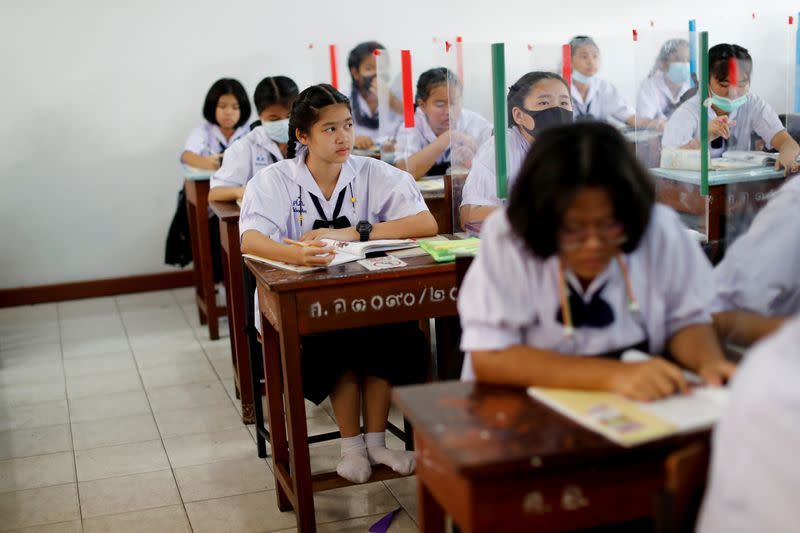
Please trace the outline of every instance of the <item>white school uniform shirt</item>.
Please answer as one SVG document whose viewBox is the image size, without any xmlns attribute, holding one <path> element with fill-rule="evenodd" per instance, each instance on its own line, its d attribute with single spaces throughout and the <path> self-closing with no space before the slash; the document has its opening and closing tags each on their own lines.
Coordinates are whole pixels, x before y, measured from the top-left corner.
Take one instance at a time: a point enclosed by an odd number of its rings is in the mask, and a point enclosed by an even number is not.
<svg viewBox="0 0 800 533">
<path fill-rule="evenodd" d="M 354 112 L 353 120 L 355 128 L 355 136 L 366 136 L 372 138 L 374 142 L 378 140 L 379 128 L 371 128 L 363 124 L 358 122 L 358 118 Z M 365 98 L 358 92 L 356 97 L 358 100 L 361 110 L 367 117 L 378 118 L 378 109 L 376 109 L 374 113 L 370 110 L 369 106 Z"/>
<path fill-rule="evenodd" d="M 716 297 L 712 311 L 746 310 L 772 316 L 786 316 L 800 313 L 800 179 L 796 175 L 784 184 L 756 216 L 748 230 L 732 244 L 714 271 Z"/>
<path fill-rule="evenodd" d="M 658 70 L 642 82 L 637 98 L 636 108 L 638 117 L 649 119 L 663 119 L 668 118 L 667 114 L 670 107 L 677 106 L 684 94 L 691 89 L 691 82 L 688 81 L 681 85 L 677 95 L 673 94 L 672 90 L 668 84 L 663 71 Z"/>
<path fill-rule="evenodd" d="M 259 126 L 234 143 L 226 150 L 221 167 L 215 172 L 210 181 L 210 188 L 221 187 L 244 187 L 249 180 L 261 169 L 273 163 L 283 160 L 283 156 L 277 144 L 268 136 L 264 126 Z"/>
<path fill-rule="evenodd" d="M 766 101 L 754 93 L 750 92 L 746 103 L 730 114 L 729 119 L 736 122 L 731 131 L 731 138 L 720 148 L 710 148 L 711 157 L 719 157 L 727 150 L 751 150 L 751 135 L 754 131 L 770 148 L 770 142 L 775 135 L 784 129 L 777 114 Z M 666 126 L 662 139 L 662 146 L 669 148 L 679 148 L 700 135 L 699 95 L 695 95 L 679 107 L 670 118 Z M 717 113 L 709 106 L 708 113 L 709 121 L 717 117 Z"/>
<path fill-rule="evenodd" d="M 800 447 L 800 388 L 796 385 L 800 372 L 800 318 L 796 317 L 777 332 L 754 347 L 731 381 L 729 405 L 714 429 L 709 483 L 702 506 L 697 529 L 698 533 L 748 533 L 755 532 L 788 533 L 797 531 L 800 518 L 798 499 L 800 492 L 800 470 L 797 466 L 797 451 Z"/>
<path fill-rule="evenodd" d="M 574 111 L 576 118 L 582 115 L 591 114 L 596 120 L 606 120 L 609 116 L 624 122 L 634 115 L 635 111 L 624 99 L 616 87 L 606 80 L 599 78 L 594 78 L 588 89 L 586 100 L 585 101 L 573 82 L 571 86 L 571 93 L 573 100 Z"/>
<path fill-rule="evenodd" d="M 201 156 L 205 156 L 217 154 L 224 152 L 229 146 L 237 140 L 245 136 L 249 131 L 249 127 L 244 125 L 236 129 L 230 139 L 226 139 L 217 125 L 206 122 L 192 130 L 184 146 L 184 151 L 189 151 Z"/>
<path fill-rule="evenodd" d="M 496 185 L 495 140 L 493 135 L 482 145 L 474 157 L 470 171 L 463 186 L 461 206 L 469 205 L 486 206 L 504 206 L 507 200 L 500 200 L 497 196 Z M 530 145 L 516 126 L 506 130 L 507 159 L 508 191 L 510 191 L 513 184 L 529 150 Z"/>
<path fill-rule="evenodd" d="M 339 215 L 347 216 L 353 226 L 363 219 L 374 224 L 414 215 L 429 210 L 412 175 L 382 161 L 367 157 L 350 156 L 343 166 L 338 180 L 330 199 L 325 198 L 305 163 L 306 149 L 302 148 L 295 158 L 281 161 L 259 171 L 246 186 L 239 221 L 240 237 L 247 231 L 255 230 L 281 244 L 284 238 L 297 240 L 305 233 L 312 230 L 314 222 L 320 218 L 309 194 L 316 196 L 328 220 L 332 220 L 339 194 L 345 188 L 345 200 Z M 260 331 L 258 296 L 255 297 L 256 323 Z M 357 202 L 350 202 L 350 185 Z M 303 222 L 298 220 L 302 212 Z"/>
<path fill-rule="evenodd" d="M 679 330 L 693 324 L 710 324 L 711 318 L 707 310 L 713 297 L 710 280 L 712 267 L 698 245 L 688 234 L 673 210 L 657 203 L 653 208 L 650 222 L 636 250 L 624 256 L 639 311 L 629 309 L 624 277 L 615 259 L 584 291 L 574 274 L 567 269 L 565 279 L 587 303 L 602 289 L 601 296 L 614 311 L 614 322 L 604 328 L 578 327 L 571 336 L 565 335 L 563 325 L 555 319 L 560 309 L 559 276 L 560 263 L 556 255 L 546 259 L 536 258 L 513 232 L 505 210 L 498 210 L 487 219 L 482 228 L 480 250 L 459 291 L 458 308 L 463 330 L 461 348 L 464 352 L 501 350 L 517 345 L 526 345 L 567 354 L 598 355 L 626 348 L 647 340 L 651 353 L 662 354 L 668 341 Z M 462 379 L 475 379 L 469 352 L 464 363 Z"/>
<path fill-rule="evenodd" d="M 379 117 L 379 109 L 372 113 L 366 100 L 359 92 L 357 95 L 359 102 L 360 108 L 367 116 L 379 119 L 379 128 L 370 128 L 362 123 L 358 123 L 358 117 L 354 114 L 355 136 L 369 136 L 374 142 L 379 143 L 390 138 L 395 138 L 402 126 L 402 117 L 393 111 L 389 110 L 386 117 L 382 116 Z"/>
<path fill-rule="evenodd" d="M 400 129 L 397 138 L 396 152 L 398 159 L 406 158 L 415 154 L 437 139 L 437 135 L 432 130 L 424 113 L 420 108 L 415 111 L 415 126 L 411 128 Z M 486 119 L 476 112 L 466 109 L 462 109 L 458 122 L 451 125 L 451 129 L 468 135 L 475 141 L 477 146 L 481 146 L 492 134 L 492 125 Z M 450 151 L 448 147 L 437 159 L 435 164 L 450 162 Z"/>
</svg>

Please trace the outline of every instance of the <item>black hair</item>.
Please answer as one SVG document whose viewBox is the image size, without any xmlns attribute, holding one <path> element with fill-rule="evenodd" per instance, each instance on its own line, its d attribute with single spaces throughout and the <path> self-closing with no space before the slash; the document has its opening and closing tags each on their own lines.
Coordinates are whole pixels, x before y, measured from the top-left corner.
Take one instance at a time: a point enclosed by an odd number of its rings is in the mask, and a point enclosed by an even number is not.
<svg viewBox="0 0 800 533">
<path fill-rule="evenodd" d="M 571 51 L 571 56 L 574 57 L 576 50 L 582 46 L 590 45 L 593 46 L 599 50 L 599 48 L 596 43 L 591 37 L 584 35 L 577 35 L 570 40 L 569 43 Z"/>
<path fill-rule="evenodd" d="M 377 41 L 367 41 L 359 44 L 349 52 L 347 64 L 352 79 L 353 77 L 353 69 L 358 70 L 361 64 L 365 58 L 373 54 L 377 50 L 385 50 L 385 47 Z"/>
<path fill-rule="evenodd" d="M 508 93 L 507 98 L 508 125 L 511 127 L 515 125 L 512 112 L 514 107 L 524 109 L 524 102 L 532 89 L 536 85 L 541 81 L 548 79 L 558 80 L 563 83 L 569 94 L 569 87 L 564 79 L 556 73 L 543 71 L 533 71 L 524 75 L 511 86 Z"/>
<path fill-rule="evenodd" d="M 558 252 L 558 233 L 570 202 L 578 190 L 584 187 L 603 187 L 608 191 L 613 205 L 615 218 L 624 226 L 627 238 L 621 249 L 627 253 L 635 250 L 648 225 L 655 200 L 655 186 L 652 179 L 641 165 L 619 131 L 609 124 L 598 122 L 587 122 L 550 128 L 539 136 L 529 151 L 511 191 L 507 214 L 514 232 L 534 255 L 544 259 Z"/>
<path fill-rule="evenodd" d="M 728 80 L 729 70 L 728 60 L 732 58 L 736 59 L 739 67 L 740 77 L 742 72 L 749 82 L 752 71 L 752 58 L 747 49 L 735 44 L 720 43 L 714 46 L 710 49 L 708 55 L 709 75 L 714 76 L 718 81 L 723 82 Z"/>
<path fill-rule="evenodd" d="M 295 143 L 299 142 L 296 133 L 297 129 L 307 134 L 319 118 L 320 110 L 328 105 L 345 104 L 350 110 L 350 100 L 331 85 L 327 84 L 317 84 L 304 89 L 297 97 L 292 106 L 289 121 L 289 139 L 286 159 L 294 158 L 296 151 Z"/>
<path fill-rule="evenodd" d="M 221 96 L 228 94 L 232 94 L 236 99 L 239 105 L 240 111 L 240 117 L 235 126 L 237 128 L 247 123 L 251 113 L 251 108 L 247 94 L 243 86 L 238 80 L 230 78 L 223 78 L 218 80 L 212 85 L 207 94 L 203 107 L 203 115 L 206 120 L 213 124 L 218 125 L 216 118 L 216 107 Z"/>
<path fill-rule="evenodd" d="M 253 98 L 257 113 L 261 113 L 268 107 L 275 104 L 278 104 L 290 109 L 294 100 L 297 96 L 299 92 L 298 86 L 291 78 L 284 76 L 271 76 L 263 78 L 256 87 Z"/>
<path fill-rule="evenodd" d="M 437 86 L 443 84 L 453 85 L 460 90 L 462 86 L 460 79 L 451 71 L 444 67 L 435 67 L 424 72 L 419 76 L 416 89 L 416 96 L 415 101 L 424 101 L 428 99 L 432 90 Z"/>
</svg>

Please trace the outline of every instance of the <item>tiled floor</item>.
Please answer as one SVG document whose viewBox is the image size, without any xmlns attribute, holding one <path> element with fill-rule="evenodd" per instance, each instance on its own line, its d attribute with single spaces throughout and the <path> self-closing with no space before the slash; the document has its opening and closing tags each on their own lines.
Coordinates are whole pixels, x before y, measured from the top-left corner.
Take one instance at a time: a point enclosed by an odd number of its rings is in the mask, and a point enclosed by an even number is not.
<svg viewBox="0 0 800 533">
<path fill-rule="evenodd" d="M 191 288 L 45 305 L 0 309 L 0 530 L 35 532 L 97 532 L 160 531 L 231 532 L 294 531 L 294 514 L 278 511 L 270 463 L 256 457 L 253 426 L 241 425 L 239 403 L 235 400 L 229 341 L 224 322 L 222 339 L 210 342 L 206 328 L 200 326 Z M 415 479 L 409 478 L 335 490 L 314 495 L 319 532 L 361 532 L 391 510 L 403 507 L 389 531 L 401 533 L 416 531 Z M 312 445 L 312 468 L 317 471 L 334 469 L 339 455 L 338 441 Z M 319 407 L 308 404 L 309 433 L 335 430 L 329 403 Z M 391 437 L 393 447 L 403 444 Z"/>
</svg>

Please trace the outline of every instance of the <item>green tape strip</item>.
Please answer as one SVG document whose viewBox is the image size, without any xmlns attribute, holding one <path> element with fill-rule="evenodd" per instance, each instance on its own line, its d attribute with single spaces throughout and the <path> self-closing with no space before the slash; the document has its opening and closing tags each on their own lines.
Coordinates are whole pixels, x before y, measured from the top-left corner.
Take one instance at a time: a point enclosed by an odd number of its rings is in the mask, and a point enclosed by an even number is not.
<svg viewBox="0 0 800 533">
<path fill-rule="evenodd" d="M 709 151 L 708 110 L 704 105 L 709 96 L 708 40 L 708 32 L 701 32 L 699 46 L 700 50 L 700 70 L 701 74 L 700 89 L 700 135 L 701 179 L 701 193 L 704 197 L 709 195 L 708 175 L 709 171 Z"/>
<path fill-rule="evenodd" d="M 506 131 L 507 127 L 506 104 L 506 85 L 504 43 L 496 43 L 491 45 L 494 128 L 496 183 L 497 198 L 502 199 L 507 198 L 508 191 Z"/>
</svg>

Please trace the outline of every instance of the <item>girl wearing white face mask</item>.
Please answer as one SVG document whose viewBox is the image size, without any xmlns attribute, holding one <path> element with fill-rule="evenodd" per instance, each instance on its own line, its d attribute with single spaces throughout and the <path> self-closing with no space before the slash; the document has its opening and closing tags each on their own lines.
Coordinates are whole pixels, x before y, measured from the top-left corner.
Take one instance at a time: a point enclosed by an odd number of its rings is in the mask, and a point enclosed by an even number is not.
<svg viewBox="0 0 800 533">
<path fill-rule="evenodd" d="M 246 184 L 258 171 L 273 163 L 285 159 L 289 137 L 288 119 L 292 105 L 299 92 L 296 83 L 286 76 L 265 77 L 257 86 L 254 95 L 254 100 L 261 123 L 249 133 L 226 150 L 222 165 L 210 180 L 209 201 L 230 201 L 242 198 Z"/>
<path fill-rule="evenodd" d="M 692 96 L 692 87 L 689 60 L 689 42 L 684 39 L 670 39 L 663 44 L 660 50 L 654 66 L 648 78 L 642 82 L 637 99 L 637 117 L 655 121 L 650 127 L 658 126 L 662 130 L 669 118 L 682 102 Z"/>
<path fill-rule="evenodd" d="M 650 126 L 651 120 L 641 118 L 637 121 L 635 110 L 627 103 L 614 85 L 606 80 L 598 77 L 598 73 L 600 65 L 600 51 L 594 40 L 590 36 L 575 36 L 570 42 L 572 67 L 572 80 L 571 93 L 573 100 L 576 121 L 587 120 L 597 120 L 604 121 L 611 117 L 630 126 L 645 128 Z"/>
<path fill-rule="evenodd" d="M 800 152 L 800 148 L 781 123 L 777 114 L 767 102 L 749 90 L 753 64 L 752 58 L 746 49 L 737 45 L 724 43 L 713 46 L 708 52 L 709 76 L 709 99 L 706 103 L 709 115 L 709 138 L 712 157 L 718 157 L 728 150 L 752 150 L 751 137 L 754 132 L 765 142 L 767 148 L 774 148 L 780 151 L 775 168 L 784 168 L 787 173 L 799 170 L 796 160 Z M 669 120 L 662 141 L 663 147 L 697 149 L 700 145 L 699 136 L 700 126 L 699 95 L 695 95 L 679 107 Z M 729 70 L 735 65 L 735 74 Z"/>
</svg>

